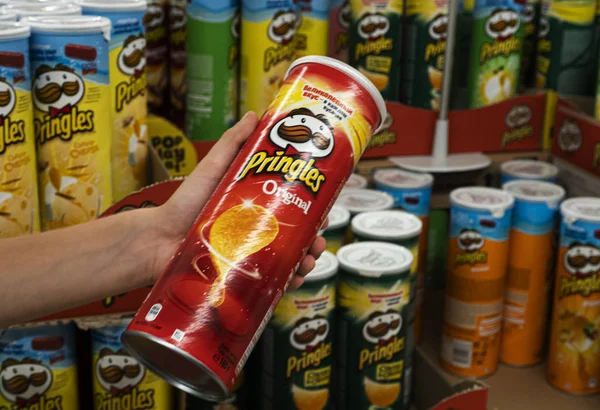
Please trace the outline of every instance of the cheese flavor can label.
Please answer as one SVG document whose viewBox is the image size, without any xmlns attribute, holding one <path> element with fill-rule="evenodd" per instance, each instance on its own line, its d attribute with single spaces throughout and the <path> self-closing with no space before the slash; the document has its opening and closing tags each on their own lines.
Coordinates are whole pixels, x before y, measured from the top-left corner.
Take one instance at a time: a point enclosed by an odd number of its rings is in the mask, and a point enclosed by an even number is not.
<svg viewBox="0 0 600 410">
<path fill-rule="evenodd" d="M 34 128 L 32 123 L 33 107 L 31 100 L 31 91 L 29 57 L 29 44 L 30 30 L 26 27 L 20 27 L 11 23 L 2 23 L 0 27 L 0 238 L 12 237 L 39 231 L 40 227 Z"/>
<path fill-rule="evenodd" d="M 600 201 L 596 198 L 575 198 L 565 201 L 561 206 L 562 219 L 559 250 L 557 254 L 557 264 L 553 303 L 552 326 L 550 337 L 547 378 L 550 384 L 568 393 L 583 395 L 600 393 L 600 217 Z"/>
<path fill-rule="evenodd" d="M 77 354 L 75 339 L 75 325 L 41 326 L 6 330 L 0 338 L 0 410 L 46 410 L 50 409 L 65 410 L 79 410 Z"/>
<path fill-rule="evenodd" d="M 111 127 L 108 50 L 110 37 L 110 21 L 101 17 L 31 17 L 23 21 L 32 28 L 30 47 L 35 136 L 37 141 L 38 177 L 42 206 L 42 229 L 47 230 L 70 226 L 93 220 L 112 203 L 110 153 L 112 128 Z"/>
</svg>

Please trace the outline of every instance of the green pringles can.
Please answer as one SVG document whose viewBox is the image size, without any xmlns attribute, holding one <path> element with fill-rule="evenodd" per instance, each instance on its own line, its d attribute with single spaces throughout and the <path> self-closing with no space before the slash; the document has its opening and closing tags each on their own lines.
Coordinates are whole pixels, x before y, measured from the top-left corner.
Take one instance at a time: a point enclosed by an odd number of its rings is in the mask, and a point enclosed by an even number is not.
<svg viewBox="0 0 600 410">
<path fill-rule="evenodd" d="M 402 102 L 410 106 L 439 111 L 441 98 L 444 63 L 444 57 L 448 27 L 448 3 L 434 0 L 407 0 L 405 22 L 406 43 L 403 59 Z"/>
<path fill-rule="evenodd" d="M 349 64 L 357 69 L 375 85 L 385 99 L 391 101 L 399 101 L 400 97 L 401 63 L 402 37 L 402 23 L 404 0 L 375 1 L 367 0 L 350 0 L 352 15 L 349 36 Z"/>
<path fill-rule="evenodd" d="M 596 5 L 596 0 L 543 0 L 540 23 L 536 72 L 536 87 L 542 89 L 549 89 L 563 94 L 576 95 L 592 95 L 597 75 L 594 71 L 595 65 L 595 30 L 594 26 Z"/>
<path fill-rule="evenodd" d="M 535 82 L 535 74 L 537 51 L 538 32 L 541 10 L 541 0 L 528 0 L 526 5 L 522 9 L 521 14 L 522 24 L 524 25 L 523 44 L 523 48 L 521 62 L 521 85 L 528 88 L 534 86 Z"/>
<path fill-rule="evenodd" d="M 472 46 L 470 55 L 468 85 L 468 108 L 477 108 L 497 103 L 512 97 L 516 94 L 519 78 L 523 40 L 524 27 L 521 17 L 522 6 L 526 0 L 475 0 Z"/>
<path fill-rule="evenodd" d="M 338 305 L 336 350 L 338 387 L 336 405 L 336 410 L 371 409 L 404 409 L 404 390 L 411 385 L 404 378 L 406 372 L 405 353 L 411 313 L 410 294 L 411 286 L 410 273 L 413 262 L 413 254 L 407 249 L 398 245 L 379 242 L 362 242 L 345 246 L 337 253 L 340 269 L 338 284 Z"/>
<path fill-rule="evenodd" d="M 216 140 L 237 121 L 239 65 L 240 15 L 239 0 L 220 1 L 216 0 L 193 0 L 187 4 L 187 42 L 188 64 L 187 80 L 188 86 L 186 116 L 186 129 L 188 137 L 193 141 L 211 141 Z"/>
<path fill-rule="evenodd" d="M 332 253 L 326 251 L 317 261 L 315 269 L 306 277 L 304 285 L 298 290 L 286 293 L 279 303 L 261 339 L 262 353 L 262 366 L 261 409 L 302 410 L 310 410 L 315 409 L 328 410 L 333 408 L 332 378 L 334 363 L 334 320 L 336 297 L 335 277 L 338 270 L 338 261 Z"/>
</svg>

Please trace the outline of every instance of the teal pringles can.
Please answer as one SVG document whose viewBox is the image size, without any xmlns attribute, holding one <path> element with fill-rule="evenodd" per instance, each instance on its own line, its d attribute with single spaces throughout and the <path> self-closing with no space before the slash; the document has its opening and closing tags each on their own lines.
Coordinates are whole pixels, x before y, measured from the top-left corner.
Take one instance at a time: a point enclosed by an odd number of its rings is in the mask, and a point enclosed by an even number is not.
<svg viewBox="0 0 600 410">
<path fill-rule="evenodd" d="M 593 95 L 593 88 L 595 84 L 596 76 L 594 72 L 596 54 L 594 50 L 596 0 L 543 0 L 541 13 L 535 83 L 537 88 L 553 90 L 562 94 L 579 95 Z"/>
<path fill-rule="evenodd" d="M 399 101 L 400 97 L 402 36 L 403 1 L 398 0 L 394 1 L 374 2 L 367 0 L 351 0 L 350 4 L 352 13 L 349 37 L 349 64 L 358 70 L 370 80 L 377 88 L 385 99 L 391 101 Z"/>
<path fill-rule="evenodd" d="M 239 72 L 240 12 L 240 0 L 219 1 L 215 0 L 193 0 L 187 4 L 187 36 L 188 70 L 187 80 L 188 86 L 186 120 L 186 133 L 192 141 L 209 141 L 216 140 L 237 121 Z"/>
<path fill-rule="evenodd" d="M 524 28 L 521 15 L 523 0 L 475 0 L 473 32 L 469 65 L 468 88 L 468 108 L 477 108 L 497 103 L 513 97 L 516 93 L 519 80 Z"/>
</svg>

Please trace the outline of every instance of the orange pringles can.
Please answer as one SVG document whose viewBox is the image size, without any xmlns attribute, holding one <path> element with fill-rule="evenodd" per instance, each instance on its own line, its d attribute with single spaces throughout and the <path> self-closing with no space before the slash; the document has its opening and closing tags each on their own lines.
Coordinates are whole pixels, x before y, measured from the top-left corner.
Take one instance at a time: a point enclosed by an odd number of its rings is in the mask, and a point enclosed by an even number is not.
<svg viewBox="0 0 600 410">
<path fill-rule="evenodd" d="M 600 393 L 600 198 L 575 198 L 565 201 L 561 206 L 562 220 L 560 234 L 560 248 L 558 252 L 551 332 L 549 345 L 548 372 L 548 381 L 551 385 L 569 393 L 583 395 Z"/>
<path fill-rule="evenodd" d="M 177 387 L 207 400 L 222 401 L 227 397 L 280 299 L 308 251 L 336 198 L 386 114 L 385 103 L 377 89 L 362 74 L 343 63 L 327 57 L 305 57 L 295 61 L 286 75 L 281 89 L 266 111 L 254 132 L 241 150 L 161 277 L 122 337 L 123 343 L 141 363 Z"/>
<path fill-rule="evenodd" d="M 509 237 L 514 199 L 511 194 L 497 189 L 476 187 L 454 189 L 451 194 L 451 216 L 449 249 L 448 272 L 441 358 L 442 366 L 447 370 L 462 377 L 480 377 L 489 375 L 496 371 L 499 356 L 501 325 L 503 309 L 504 285 L 508 263 Z"/>
<path fill-rule="evenodd" d="M 521 180 L 509 182 L 502 187 L 515 198 L 510 235 L 510 249 L 505 293 L 503 327 L 500 359 L 503 363 L 514 366 L 528 366 L 537 364 L 543 357 L 551 277 L 552 261 L 554 257 L 553 240 L 559 205 L 565 195 L 565 190 L 557 185 L 545 182 Z"/>
</svg>

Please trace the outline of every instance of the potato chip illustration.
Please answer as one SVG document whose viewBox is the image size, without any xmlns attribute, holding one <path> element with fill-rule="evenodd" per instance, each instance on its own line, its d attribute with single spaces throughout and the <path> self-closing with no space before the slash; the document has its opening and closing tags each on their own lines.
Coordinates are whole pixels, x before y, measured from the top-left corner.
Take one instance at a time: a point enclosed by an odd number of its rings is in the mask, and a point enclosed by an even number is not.
<svg viewBox="0 0 600 410">
<path fill-rule="evenodd" d="M 0 238 L 12 237 L 32 232 L 33 222 L 33 212 L 31 204 L 26 197 L 14 196 L 8 193 L 0 192 Z"/>
<path fill-rule="evenodd" d="M 222 304 L 224 297 L 224 287 L 227 274 L 234 265 L 272 243 L 279 232 L 279 223 L 272 213 L 264 207 L 256 205 L 247 205 L 243 204 L 231 208 L 220 215 L 213 224 L 210 230 L 209 241 L 215 252 L 211 256 L 219 275 L 213 285 L 212 294 L 214 306 Z M 255 278 L 259 279 L 261 275 L 257 273 Z"/>
</svg>

